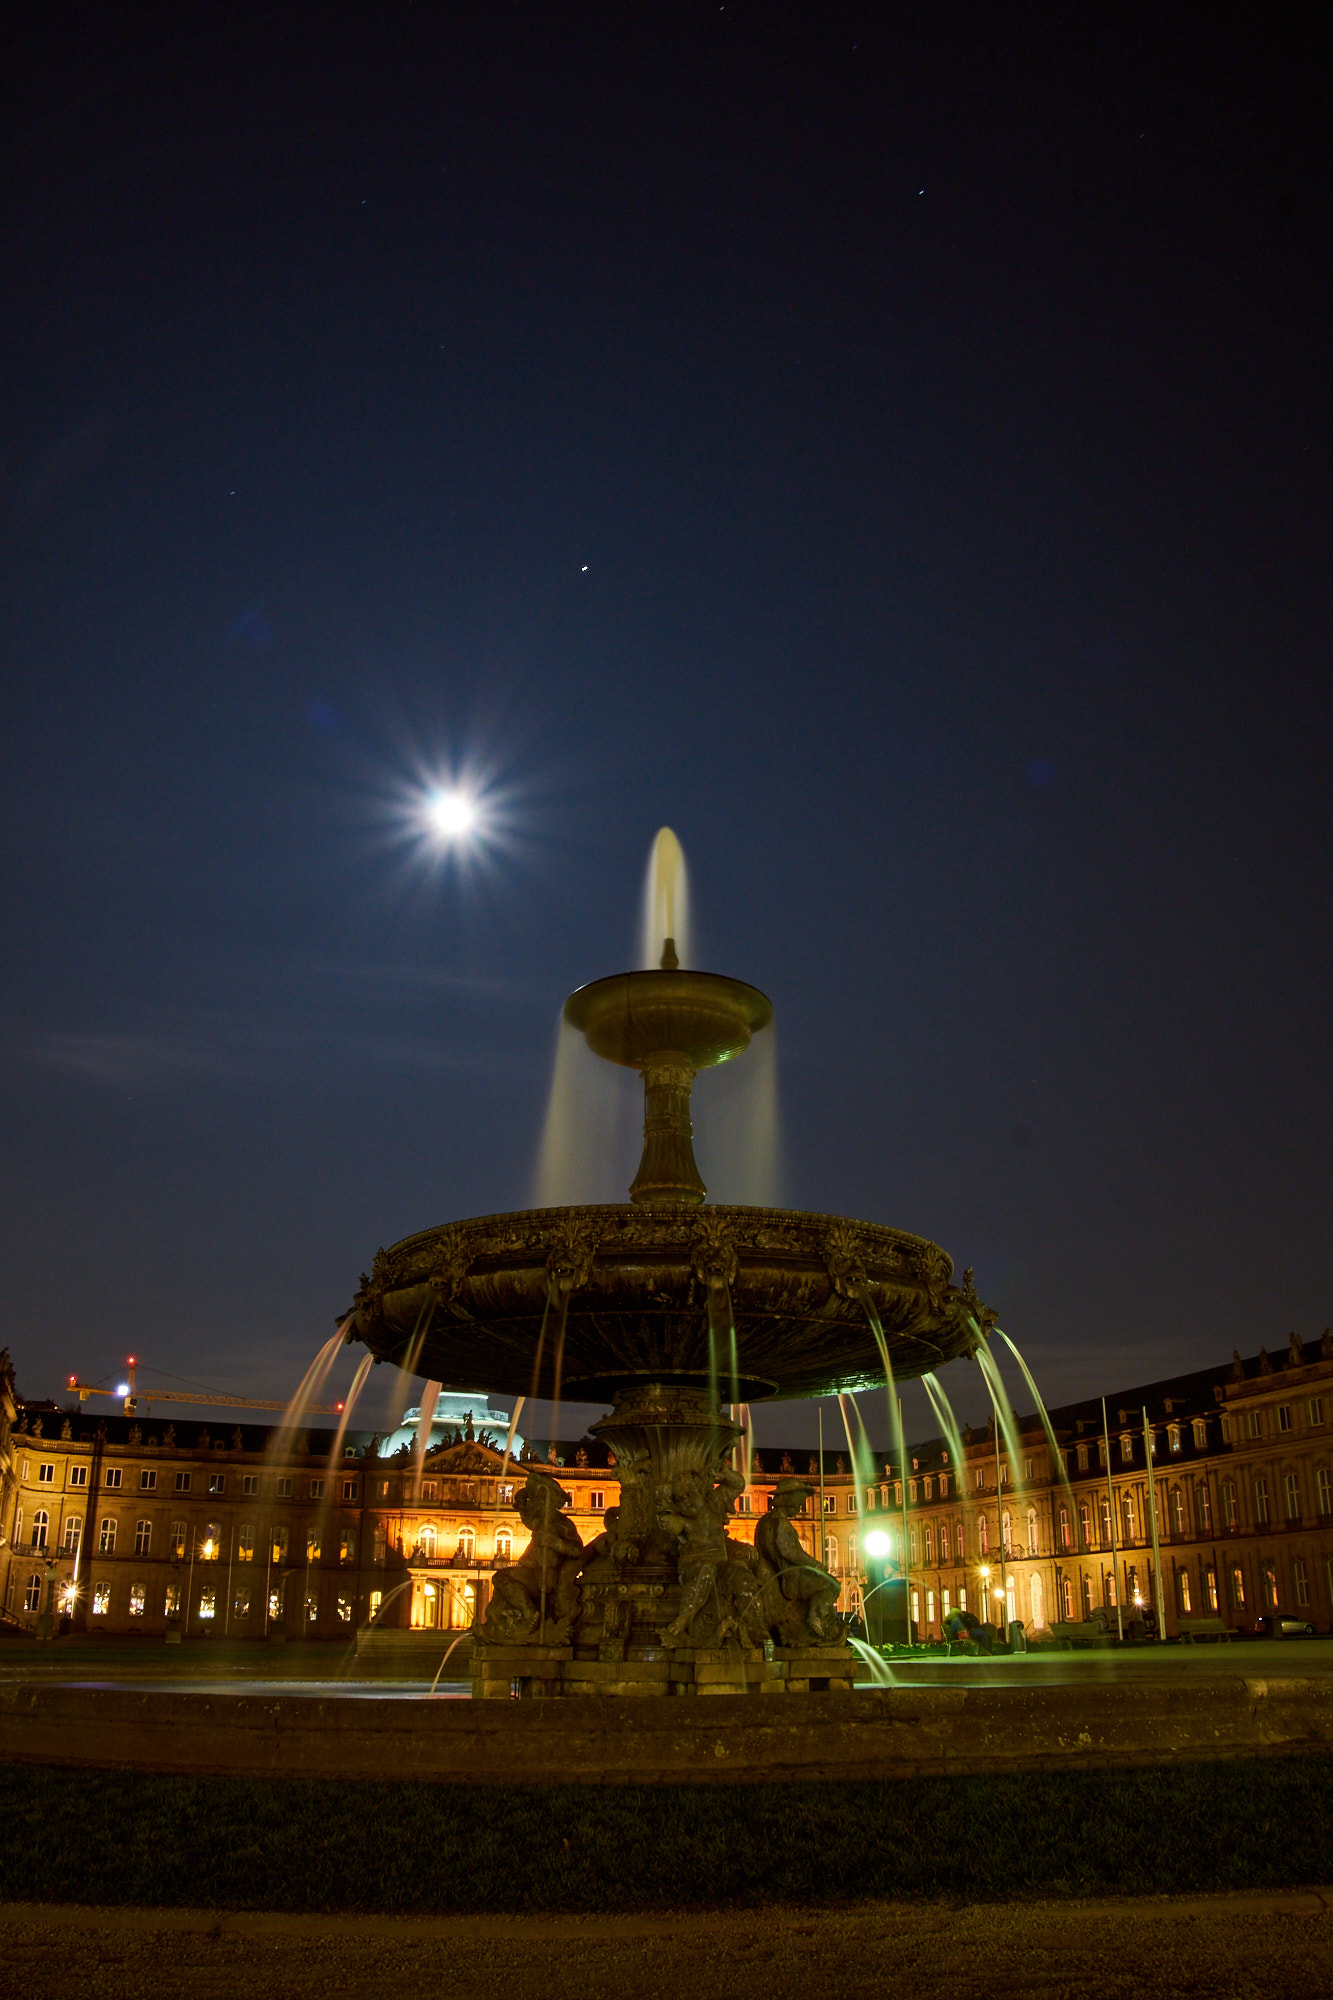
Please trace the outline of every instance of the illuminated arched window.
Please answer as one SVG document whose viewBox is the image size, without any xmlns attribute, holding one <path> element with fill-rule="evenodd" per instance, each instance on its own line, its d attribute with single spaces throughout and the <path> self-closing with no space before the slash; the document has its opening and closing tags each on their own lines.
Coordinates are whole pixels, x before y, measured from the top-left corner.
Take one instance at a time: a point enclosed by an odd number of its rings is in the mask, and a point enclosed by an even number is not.
<svg viewBox="0 0 1333 2000">
<path fill-rule="evenodd" d="M 47 1509 L 38 1509 L 33 1515 L 30 1546 L 34 1549 L 46 1549 L 49 1524 L 49 1515 Z"/>
<path fill-rule="evenodd" d="M 469 1562 L 474 1559 L 475 1547 L 475 1532 L 471 1526 L 464 1526 L 459 1529 L 457 1548 L 459 1555 Z"/>
<path fill-rule="evenodd" d="M 34 1613 L 40 1610 L 42 1579 L 41 1573 L 34 1571 L 29 1576 L 24 1595 L 24 1610 L 28 1613 Z"/>
<path fill-rule="evenodd" d="M 1028 1508 L 1027 1516 L 1028 1554 L 1036 1554 L 1038 1547 L 1038 1516 L 1035 1508 Z M 1067 1532 L 1064 1545 L 1068 1545 Z M 1067 1531 L 1067 1520 L 1065 1526 Z"/>
<path fill-rule="evenodd" d="M 429 1558 L 434 1558 L 437 1550 L 437 1530 L 433 1524 L 427 1524 L 421 1528 L 418 1538 L 418 1548 L 422 1556 Z"/>
<path fill-rule="evenodd" d="M 99 1535 L 99 1553 L 104 1554 L 114 1553 L 116 1538 L 116 1520 L 112 1517 L 104 1517 L 100 1524 Z"/>
<path fill-rule="evenodd" d="M 829 1534 L 825 1539 L 825 1566 L 831 1570 L 836 1569 L 838 1565 L 839 1555 L 837 1537 Z"/>
<path fill-rule="evenodd" d="M 512 1559 L 512 1533 L 506 1529 L 502 1529 L 496 1534 L 495 1549 L 495 1556 L 497 1561 L 507 1562 Z"/>
</svg>

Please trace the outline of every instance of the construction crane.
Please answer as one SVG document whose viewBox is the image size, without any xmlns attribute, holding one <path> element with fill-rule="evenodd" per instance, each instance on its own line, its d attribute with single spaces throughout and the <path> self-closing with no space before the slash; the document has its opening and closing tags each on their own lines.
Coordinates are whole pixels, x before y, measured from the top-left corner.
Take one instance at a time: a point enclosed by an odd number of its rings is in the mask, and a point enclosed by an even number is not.
<svg viewBox="0 0 1333 2000">
<path fill-rule="evenodd" d="M 73 1374 L 68 1377 L 67 1388 L 78 1393 L 81 1403 L 91 1396 L 120 1396 L 124 1415 L 134 1415 L 140 1403 L 151 1406 L 154 1402 L 175 1401 L 190 1405 L 205 1404 L 254 1409 L 286 1411 L 294 1406 L 281 1400 L 251 1398 L 209 1390 L 201 1390 L 188 1385 L 175 1389 L 138 1392 L 136 1381 L 136 1357 L 130 1355 L 127 1359 L 127 1380 L 112 1388 L 80 1382 Z M 292 1413 L 342 1415 L 345 1405 L 340 1401 L 334 1404 L 302 1403 Z"/>
</svg>

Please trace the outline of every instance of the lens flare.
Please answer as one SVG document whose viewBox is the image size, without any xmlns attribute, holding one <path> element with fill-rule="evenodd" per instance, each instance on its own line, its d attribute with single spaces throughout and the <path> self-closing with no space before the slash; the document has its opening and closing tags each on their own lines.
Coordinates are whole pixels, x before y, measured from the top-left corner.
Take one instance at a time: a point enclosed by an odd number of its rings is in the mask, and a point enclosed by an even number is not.
<svg viewBox="0 0 1333 2000">
<path fill-rule="evenodd" d="M 423 817 L 429 827 L 440 839 L 448 841 L 464 839 L 478 828 L 479 813 L 476 801 L 465 792 L 457 789 L 441 789 L 429 795 L 424 803 Z"/>
</svg>

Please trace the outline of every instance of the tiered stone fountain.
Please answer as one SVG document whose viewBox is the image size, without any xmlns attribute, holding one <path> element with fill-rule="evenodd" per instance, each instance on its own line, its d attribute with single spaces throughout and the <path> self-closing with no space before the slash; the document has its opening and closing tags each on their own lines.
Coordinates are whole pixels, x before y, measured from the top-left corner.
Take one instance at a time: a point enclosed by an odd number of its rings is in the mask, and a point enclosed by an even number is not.
<svg viewBox="0 0 1333 2000">
<path fill-rule="evenodd" d="M 731 1463 L 741 1433 L 730 1406 L 771 1397 L 803 1398 L 884 1385 L 886 1354 L 896 1378 L 915 1376 L 974 1349 L 987 1316 L 969 1285 L 954 1287 L 950 1257 L 922 1237 L 831 1216 L 752 1207 L 709 1206 L 693 1153 L 689 1098 L 697 1072 L 739 1056 L 773 1018 L 768 998 L 737 980 L 681 968 L 667 938 L 659 967 L 604 978 L 571 994 L 564 1013 L 599 1056 L 642 1073 L 645 1093 L 644 1150 L 627 1204 L 544 1209 L 443 1224 L 380 1251 L 356 1298 L 349 1339 L 459 1389 L 607 1402 L 611 1411 L 594 1428 L 614 1456 L 621 1492 L 601 1535 L 585 1548 L 564 1512 L 569 1500 L 550 1470 L 530 1469 L 517 1503 L 532 1538 L 520 1561 L 496 1574 L 492 1601 L 474 1638 L 474 1692 L 483 1695 L 821 1691 L 852 1686 L 855 1659 L 835 1610 L 838 1583 L 802 1546 L 792 1522 L 812 1491 L 802 1480 L 782 1481 L 751 1546 L 727 1533 L 743 1480 Z"/>
</svg>

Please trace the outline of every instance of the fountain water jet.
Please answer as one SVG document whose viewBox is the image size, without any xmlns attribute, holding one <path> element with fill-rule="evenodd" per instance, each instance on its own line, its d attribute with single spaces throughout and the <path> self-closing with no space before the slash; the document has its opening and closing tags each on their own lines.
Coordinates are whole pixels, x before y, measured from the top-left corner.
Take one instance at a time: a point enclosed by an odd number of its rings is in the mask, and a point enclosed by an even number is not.
<svg viewBox="0 0 1333 2000">
<path fill-rule="evenodd" d="M 426 1449 L 429 1441 L 432 1423 L 442 1386 L 440 1380 L 432 1380 L 427 1382 L 419 1413 L 414 1451 L 414 1467 L 413 1490 L 415 1502 L 420 1503 Z"/>
<path fill-rule="evenodd" d="M 1023 1356 L 1016 1345 L 1003 1329 L 996 1326 L 993 1330 L 1007 1345 L 1018 1364 L 1033 1399 L 1047 1439 L 1052 1458 L 1052 1468 L 1057 1474 L 1069 1500 L 1071 1528 L 1074 1516 L 1074 1496 L 1063 1453 L 1059 1445 L 1046 1406 Z"/>
<path fill-rule="evenodd" d="M 955 1477 L 960 1477 L 966 1461 L 961 1435 L 950 1400 L 932 1370 L 922 1375 L 922 1384 L 949 1447 Z"/>
<path fill-rule="evenodd" d="M 664 826 L 658 832 L 651 847 L 645 881 L 643 905 L 641 963 L 648 967 L 656 966 L 663 938 L 672 938 L 682 963 L 689 961 L 693 945 L 689 915 L 688 883 L 684 855 L 678 838 L 670 827 Z"/>
</svg>

